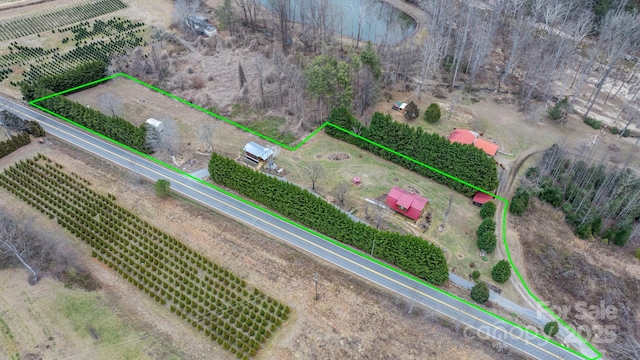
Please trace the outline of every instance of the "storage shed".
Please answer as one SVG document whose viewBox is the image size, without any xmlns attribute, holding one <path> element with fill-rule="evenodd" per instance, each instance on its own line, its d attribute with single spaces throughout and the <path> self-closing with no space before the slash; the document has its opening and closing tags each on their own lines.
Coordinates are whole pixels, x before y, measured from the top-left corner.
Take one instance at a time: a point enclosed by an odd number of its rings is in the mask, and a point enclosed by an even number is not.
<svg viewBox="0 0 640 360">
<path fill-rule="evenodd" d="M 245 145 L 243 149 L 245 152 L 245 159 L 250 161 L 261 166 L 265 163 L 268 163 L 272 160 L 274 153 L 272 149 L 264 147 L 254 142 L 250 142 Z"/>
<path fill-rule="evenodd" d="M 398 187 L 393 187 L 389 193 L 386 200 L 386 204 L 394 210 L 412 219 L 417 221 L 425 210 L 429 200 L 419 195 L 411 193 Z"/>
<path fill-rule="evenodd" d="M 164 129 L 164 125 L 161 121 L 151 118 L 150 118 L 145 121 L 145 124 L 154 128 L 159 132 L 162 132 Z"/>
<path fill-rule="evenodd" d="M 477 192 L 473 197 L 472 201 L 474 205 L 481 206 L 487 202 L 494 200 L 492 199 L 494 198 L 490 195 L 482 192 Z"/>
</svg>

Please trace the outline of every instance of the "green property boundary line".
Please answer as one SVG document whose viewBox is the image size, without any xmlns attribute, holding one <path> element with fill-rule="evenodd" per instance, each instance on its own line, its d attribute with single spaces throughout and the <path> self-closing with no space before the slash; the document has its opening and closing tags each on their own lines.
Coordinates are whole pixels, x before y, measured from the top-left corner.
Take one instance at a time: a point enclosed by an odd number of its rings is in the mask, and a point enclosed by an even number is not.
<svg viewBox="0 0 640 360">
<path fill-rule="evenodd" d="M 244 126 L 201 107 L 163 90 L 146 83 L 125 73 L 117 73 L 110 76 L 37 99 L 30 101 L 29 104 L 47 113 L 76 126 L 162 166 L 192 179 L 284 221 L 305 231 L 332 243 L 342 248 L 376 263 L 399 274 L 418 282 L 440 293 L 473 307 L 502 321 L 510 324 L 544 341 L 565 349 L 570 352 L 584 359 L 595 360 L 601 358 L 602 354 L 534 295 L 524 281 L 519 271 L 514 265 L 506 239 L 506 233 L 507 211 L 509 204 L 507 199 L 475 186 L 423 163 L 333 124 L 325 122 L 295 146 L 290 146 L 254 131 Z M 551 339 L 546 338 L 535 332 L 500 316 L 492 313 L 466 300 L 449 293 L 412 275 L 400 270 L 349 246 L 292 221 L 257 204 L 244 199 L 221 188 L 197 178 L 181 170 L 98 133 L 47 109 L 37 104 L 41 101 L 110 80 L 119 77 L 123 77 L 216 118 L 282 147 L 288 150 L 295 151 L 326 126 L 331 126 L 355 137 L 429 169 L 479 191 L 492 196 L 505 204 L 502 216 L 502 239 L 510 264 L 529 295 L 543 308 L 549 312 L 554 318 L 598 355 L 596 357 L 590 358 Z"/>
</svg>

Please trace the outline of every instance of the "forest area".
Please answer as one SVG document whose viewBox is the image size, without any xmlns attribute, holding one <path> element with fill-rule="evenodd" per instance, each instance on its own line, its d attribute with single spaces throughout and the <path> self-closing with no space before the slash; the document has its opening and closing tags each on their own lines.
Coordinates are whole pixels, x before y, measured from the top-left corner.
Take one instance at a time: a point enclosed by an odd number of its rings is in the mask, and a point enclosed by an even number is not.
<svg viewBox="0 0 640 360">
<path fill-rule="evenodd" d="M 483 91 L 511 95 L 520 112 L 531 113 L 544 109 L 556 111 L 550 118 L 563 123 L 571 112 L 586 119 L 595 118 L 629 136 L 640 118 L 640 59 L 637 55 L 640 47 L 640 24 L 637 1 L 619 0 L 600 1 L 568 0 L 505 0 L 485 2 L 413 1 L 425 17 L 419 20 L 428 36 L 413 34 L 398 43 L 384 38 L 373 45 L 362 40 L 360 30 L 352 37 L 345 32 L 345 11 L 328 0 L 270 0 L 263 7 L 259 0 L 222 1 L 216 9 L 198 0 L 178 0 L 175 4 L 171 29 L 180 29 L 180 34 L 159 28 L 152 34 L 153 42 L 147 49 L 135 49 L 125 56 L 113 58 L 110 72 L 123 71 L 177 93 L 197 104 L 225 116 L 231 115 L 233 104 L 245 104 L 253 110 L 272 113 L 286 119 L 286 129 L 298 135 L 304 134 L 323 122 L 333 108 L 345 105 L 366 123 L 376 103 L 391 96 L 389 91 L 400 89 L 419 98 L 427 92 L 443 97 L 446 90 Z M 222 37 L 202 38 L 183 21 L 194 13 L 212 12 Z M 185 65 L 194 60 L 193 52 L 217 59 L 212 65 L 221 69 L 200 77 L 198 65 Z M 358 29 L 364 28 L 368 14 L 366 7 L 358 13 Z M 224 81 L 227 90 L 224 95 L 213 94 L 211 89 Z M 248 50 L 253 56 L 239 55 Z"/>
<path fill-rule="evenodd" d="M 538 166 L 529 168 L 525 176 L 524 184 L 534 192 L 539 194 L 540 199 L 549 203 L 554 207 L 562 209 L 566 216 L 567 223 L 574 227 L 579 238 L 601 237 L 606 243 L 611 242 L 623 247 L 628 241 L 634 241 L 640 238 L 640 224 L 636 222 L 640 215 L 640 181 L 634 171 L 627 167 L 598 163 L 591 152 L 586 152 L 575 157 L 560 145 L 555 145 L 545 152 Z"/>
</svg>

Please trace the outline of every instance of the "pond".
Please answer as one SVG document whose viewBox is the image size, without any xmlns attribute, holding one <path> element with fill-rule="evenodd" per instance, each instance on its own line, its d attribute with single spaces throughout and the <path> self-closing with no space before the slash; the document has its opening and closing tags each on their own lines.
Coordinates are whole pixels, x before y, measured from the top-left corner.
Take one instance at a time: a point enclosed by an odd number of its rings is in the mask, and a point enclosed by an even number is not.
<svg viewBox="0 0 640 360">
<path fill-rule="evenodd" d="M 394 8 L 388 4 L 378 0 L 327 0 L 338 12 L 342 12 L 344 17 L 342 24 L 342 35 L 353 38 L 357 38 L 359 30 L 361 40 L 365 42 L 368 41 L 378 44 L 384 41 L 390 43 L 396 43 L 413 33 L 416 27 L 416 21 L 405 13 Z M 291 12 L 295 14 L 294 18 L 298 23 L 300 20 L 300 0 L 291 0 L 292 4 Z M 339 15 L 330 17 L 333 19 L 335 32 L 340 33 Z M 271 9 L 269 3 L 275 0 L 259 0 L 267 9 Z M 323 0 L 317 0 L 318 5 Z M 302 0 L 308 4 L 309 0 Z"/>
</svg>

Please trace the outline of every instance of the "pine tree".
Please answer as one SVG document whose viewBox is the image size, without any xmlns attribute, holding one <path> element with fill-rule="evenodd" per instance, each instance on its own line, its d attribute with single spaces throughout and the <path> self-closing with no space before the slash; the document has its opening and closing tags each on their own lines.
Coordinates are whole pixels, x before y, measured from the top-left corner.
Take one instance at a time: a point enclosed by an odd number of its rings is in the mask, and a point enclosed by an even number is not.
<svg viewBox="0 0 640 360">
<path fill-rule="evenodd" d="M 430 123 L 435 123 L 439 121 L 441 117 L 441 110 L 438 104 L 434 103 L 431 103 L 427 109 L 425 111 L 424 116 L 424 120 Z"/>
<path fill-rule="evenodd" d="M 511 272 L 511 267 L 508 261 L 504 260 L 500 260 L 492 269 L 492 276 L 493 280 L 499 283 L 504 283 L 510 278 Z"/>
</svg>

